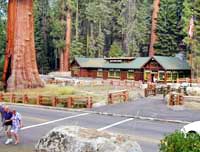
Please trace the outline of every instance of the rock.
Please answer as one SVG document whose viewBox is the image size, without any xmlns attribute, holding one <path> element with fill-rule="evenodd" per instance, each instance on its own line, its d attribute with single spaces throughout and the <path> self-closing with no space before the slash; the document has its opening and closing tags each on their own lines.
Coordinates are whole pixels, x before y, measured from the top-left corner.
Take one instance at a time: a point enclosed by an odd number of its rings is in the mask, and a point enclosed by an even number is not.
<svg viewBox="0 0 200 152">
<path fill-rule="evenodd" d="M 200 96 L 200 87 L 187 87 L 186 91 L 188 95 L 193 96 Z"/>
<path fill-rule="evenodd" d="M 122 135 L 115 134 L 106 132 L 101 132 L 94 129 L 88 129 L 75 126 L 67 126 L 63 127 L 60 127 L 56 128 L 51 131 L 45 136 L 40 139 L 37 144 L 35 148 L 37 152 L 142 152 L 142 151 L 139 145 L 130 136 Z"/>
</svg>

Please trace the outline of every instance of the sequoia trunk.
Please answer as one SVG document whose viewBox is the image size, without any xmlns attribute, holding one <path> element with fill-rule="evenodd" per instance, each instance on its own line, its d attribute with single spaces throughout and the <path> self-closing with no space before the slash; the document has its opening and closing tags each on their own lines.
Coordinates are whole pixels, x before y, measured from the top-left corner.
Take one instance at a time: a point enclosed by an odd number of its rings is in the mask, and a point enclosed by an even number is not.
<svg viewBox="0 0 200 152">
<path fill-rule="evenodd" d="M 158 16 L 159 8 L 160 0 L 154 0 L 153 9 L 152 20 L 151 35 L 149 52 L 149 56 L 153 56 L 155 53 L 154 49 L 154 45 L 156 41 L 157 36 L 156 33 L 157 20 Z"/>
<path fill-rule="evenodd" d="M 62 53 L 61 51 L 60 58 L 60 70 L 61 72 L 66 71 L 64 72 L 69 71 L 69 64 L 70 60 L 69 62 L 70 58 L 69 60 L 70 53 L 71 37 L 71 12 L 69 8 L 66 13 L 66 33 L 65 40 L 66 46 L 64 51 Z"/>
<path fill-rule="evenodd" d="M 31 88 L 42 87 L 43 83 L 40 78 L 39 75 L 36 62 L 36 56 L 34 40 L 33 14 L 33 0 L 22 0 L 18 1 L 14 0 L 9 0 L 8 9 L 8 13 L 7 36 L 7 46 L 5 56 L 5 60 L 3 78 L 8 91 L 9 90 L 11 91 L 16 89 Z"/>
</svg>

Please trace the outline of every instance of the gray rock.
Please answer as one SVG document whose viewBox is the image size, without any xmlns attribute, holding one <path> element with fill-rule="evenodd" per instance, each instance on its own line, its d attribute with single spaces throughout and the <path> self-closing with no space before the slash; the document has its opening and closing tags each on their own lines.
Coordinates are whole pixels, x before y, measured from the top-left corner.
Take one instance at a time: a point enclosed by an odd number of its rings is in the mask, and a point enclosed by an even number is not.
<svg viewBox="0 0 200 152">
<path fill-rule="evenodd" d="M 66 126 L 64 127 L 59 127 L 52 130 L 45 136 L 40 139 L 35 147 L 35 151 L 38 152 L 142 152 L 142 151 L 138 143 L 133 140 L 130 136 L 116 134 L 105 132 L 101 132 L 94 129 L 88 129 L 75 126 Z"/>
<path fill-rule="evenodd" d="M 193 96 L 200 96 L 200 87 L 187 87 L 187 89 L 186 90 L 188 95 Z"/>
</svg>

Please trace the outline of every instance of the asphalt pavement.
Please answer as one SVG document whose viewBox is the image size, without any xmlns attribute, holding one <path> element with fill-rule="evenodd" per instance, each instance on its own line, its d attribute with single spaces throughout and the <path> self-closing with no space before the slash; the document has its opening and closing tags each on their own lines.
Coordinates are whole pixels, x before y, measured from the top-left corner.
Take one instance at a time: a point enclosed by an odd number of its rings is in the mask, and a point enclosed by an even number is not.
<svg viewBox="0 0 200 152">
<path fill-rule="evenodd" d="M 70 125 L 74 125 L 89 128 L 93 128 L 97 129 L 101 131 L 107 131 L 116 133 L 125 134 L 132 136 L 141 146 L 144 152 L 155 152 L 159 151 L 159 142 L 165 135 L 173 132 L 180 129 L 184 124 L 178 123 L 173 123 L 158 121 L 154 121 L 142 120 L 120 116 L 125 114 L 157 118 L 189 121 L 193 121 L 200 120 L 200 111 L 185 110 L 177 111 L 168 108 L 161 98 L 148 98 L 140 99 L 134 102 L 119 104 L 109 105 L 91 109 L 94 112 L 89 112 L 87 108 L 86 111 L 66 111 L 33 107 L 30 107 L 13 105 L 10 107 L 16 109 L 20 112 L 23 117 L 24 126 L 20 132 L 21 138 L 21 143 L 18 145 L 4 145 L 5 137 L 1 131 L 0 136 L 0 152 L 13 152 L 17 151 L 24 152 L 34 151 L 34 146 L 37 142 L 39 138 L 43 136 L 48 132 L 55 127 Z M 108 115 L 103 115 L 92 113 L 95 112 L 101 112 L 114 113 L 121 114 L 116 116 Z"/>
</svg>

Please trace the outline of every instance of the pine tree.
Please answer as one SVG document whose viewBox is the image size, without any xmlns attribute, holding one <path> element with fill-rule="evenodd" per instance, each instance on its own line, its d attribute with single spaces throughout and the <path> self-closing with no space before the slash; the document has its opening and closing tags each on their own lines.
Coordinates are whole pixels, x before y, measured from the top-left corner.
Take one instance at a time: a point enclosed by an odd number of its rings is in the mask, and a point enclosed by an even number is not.
<svg viewBox="0 0 200 152">
<path fill-rule="evenodd" d="M 185 0 L 183 4 L 184 8 L 183 7 L 182 23 L 184 27 L 183 29 L 184 37 L 184 43 L 187 47 L 188 58 L 190 63 L 192 67 L 192 77 L 197 76 L 199 77 L 200 75 L 199 71 L 200 69 L 200 65 L 199 67 L 200 61 L 200 43 L 199 45 L 200 39 L 200 0 Z M 191 38 L 189 35 L 190 22 L 193 17 L 194 21 L 194 26 L 192 32 L 193 30 L 193 35 Z"/>
<path fill-rule="evenodd" d="M 125 52 L 126 56 L 138 56 L 147 52 L 148 48 L 150 32 L 149 33 L 150 27 L 151 15 L 152 7 L 151 9 L 152 1 L 152 0 L 149 1 L 145 0 L 138 1 L 136 0 L 121 0 L 123 1 L 118 1 L 116 4 L 118 9 L 115 9 L 121 13 L 117 16 L 118 25 L 122 28 L 117 30 L 121 31 L 119 33 L 123 36 L 119 38 L 121 42 L 122 40 L 122 47 Z"/>
<path fill-rule="evenodd" d="M 182 43 L 182 42 L 184 35 L 182 31 L 183 27 L 181 23 L 181 19 L 183 6 L 183 0 L 161 0 L 160 3 L 160 9 L 158 17 L 157 28 L 156 33 L 157 31 L 157 37 L 158 35 L 157 41 L 154 47 L 157 55 L 165 55 L 169 56 L 174 55 L 180 51 L 180 46 Z"/>
<path fill-rule="evenodd" d="M 104 55 L 103 50 L 104 50 L 105 40 L 106 28 L 111 19 L 111 14 L 112 12 L 110 7 L 109 7 L 111 3 L 110 2 L 112 1 L 108 0 L 96 0 L 94 1 L 89 3 L 87 7 L 86 8 L 86 13 L 85 11 L 86 17 L 87 21 L 88 19 L 89 26 L 88 26 L 90 33 L 89 31 L 88 45 L 89 47 L 88 52 L 89 56 L 98 57 L 100 57 Z"/>
<path fill-rule="evenodd" d="M 35 46 L 37 54 L 37 62 L 40 73 L 45 73 L 49 72 L 50 68 L 48 57 L 49 41 L 48 42 L 49 36 L 48 37 L 49 27 L 49 19 L 48 21 L 49 15 L 49 5 L 48 0 L 35 0 L 34 3 L 34 10 L 35 32 Z"/>
<path fill-rule="evenodd" d="M 200 65 L 199 67 L 200 61 L 200 0 L 194 0 L 192 9 L 193 13 L 194 23 L 194 35 L 191 41 L 191 45 L 190 45 L 191 47 L 193 64 L 192 64 L 194 71 L 194 75 L 195 77 L 199 77 L 200 75 L 199 71 L 200 69 Z"/>
<path fill-rule="evenodd" d="M 109 51 L 109 57 L 119 57 L 123 55 L 123 52 L 119 45 L 115 42 L 111 45 L 111 47 Z"/>
</svg>

